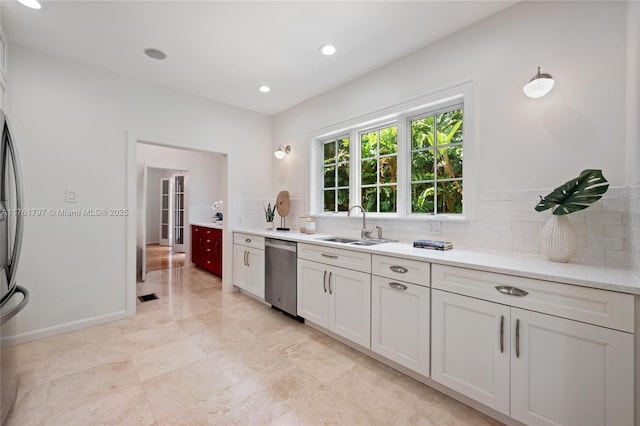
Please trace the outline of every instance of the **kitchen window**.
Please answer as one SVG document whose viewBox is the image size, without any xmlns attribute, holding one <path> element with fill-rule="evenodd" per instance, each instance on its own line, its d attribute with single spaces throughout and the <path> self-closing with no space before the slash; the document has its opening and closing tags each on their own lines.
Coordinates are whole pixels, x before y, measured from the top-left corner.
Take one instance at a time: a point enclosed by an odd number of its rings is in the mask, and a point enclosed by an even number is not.
<svg viewBox="0 0 640 426">
<path fill-rule="evenodd" d="M 311 212 L 320 215 L 343 214 L 352 206 L 358 204 L 375 217 L 404 218 L 425 218 L 436 217 L 440 220 L 455 220 L 468 218 L 474 189 L 473 179 L 469 179 L 474 148 L 469 142 L 469 135 L 473 135 L 472 84 L 467 83 L 456 87 L 344 123 L 325 130 L 318 136 L 311 138 L 316 147 L 311 157 Z"/>
<path fill-rule="evenodd" d="M 456 107 L 410 120 L 411 143 L 410 150 L 410 171 L 411 175 L 410 188 L 411 213 L 446 214 L 461 214 L 463 197 L 462 183 L 463 161 L 463 109 L 460 105 Z"/>
<path fill-rule="evenodd" d="M 323 206 L 322 212 L 334 212 L 347 211 L 349 208 L 349 197 L 350 141 L 350 137 L 342 137 L 322 142 L 323 162 L 323 178 L 322 182 Z"/>
<path fill-rule="evenodd" d="M 367 212 L 388 213 L 395 213 L 397 209 L 397 176 L 398 156 L 397 125 L 393 125 L 361 132 L 359 136 L 360 144 L 361 171 L 360 175 L 361 205 Z"/>
</svg>

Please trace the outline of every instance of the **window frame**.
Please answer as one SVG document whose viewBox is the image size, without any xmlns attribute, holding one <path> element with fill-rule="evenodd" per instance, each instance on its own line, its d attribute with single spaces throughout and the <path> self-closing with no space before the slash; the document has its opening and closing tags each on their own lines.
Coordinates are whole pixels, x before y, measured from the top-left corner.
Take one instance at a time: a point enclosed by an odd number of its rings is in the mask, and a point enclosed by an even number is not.
<svg viewBox="0 0 640 426">
<path fill-rule="evenodd" d="M 475 207 L 477 203 L 477 196 L 475 172 L 475 153 L 479 147 L 476 131 L 474 107 L 474 81 L 467 81 L 457 85 L 393 106 L 321 129 L 309 133 L 308 137 L 311 142 L 309 161 L 310 169 L 308 187 L 309 194 L 307 207 L 312 216 L 320 218 L 346 217 L 346 212 L 322 212 L 323 204 L 323 156 L 322 152 L 323 142 L 348 136 L 350 140 L 349 195 L 349 207 L 361 202 L 360 176 L 361 172 L 361 146 L 359 135 L 369 129 L 382 128 L 397 124 L 398 164 L 397 187 L 397 211 L 393 213 L 367 213 L 368 217 L 380 219 L 443 221 L 459 222 L 472 220 L 475 216 Z M 410 122 L 418 117 L 422 117 L 449 109 L 457 105 L 463 107 L 463 149 L 464 155 L 462 179 L 464 189 L 462 214 L 451 214 L 411 213 L 411 197 L 410 193 L 411 177 L 410 159 L 411 141 Z"/>
</svg>

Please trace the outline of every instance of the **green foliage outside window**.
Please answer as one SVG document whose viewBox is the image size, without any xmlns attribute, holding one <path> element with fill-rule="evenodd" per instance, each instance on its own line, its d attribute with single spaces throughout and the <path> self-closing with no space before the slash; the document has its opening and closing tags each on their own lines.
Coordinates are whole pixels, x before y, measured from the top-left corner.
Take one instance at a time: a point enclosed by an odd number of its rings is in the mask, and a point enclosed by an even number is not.
<svg viewBox="0 0 640 426">
<path fill-rule="evenodd" d="M 393 125 L 360 134 L 361 154 L 361 204 L 366 212 L 375 212 L 392 213 L 397 211 L 397 126 Z"/>
<path fill-rule="evenodd" d="M 347 211 L 349 207 L 349 154 L 350 150 L 349 143 L 349 137 L 328 141 L 323 144 L 323 211 L 328 212 Z"/>
<path fill-rule="evenodd" d="M 463 147 L 463 110 L 460 108 L 411 121 L 411 213 L 447 214 L 462 214 L 463 189 L 462 181 Z"/>
</svg>

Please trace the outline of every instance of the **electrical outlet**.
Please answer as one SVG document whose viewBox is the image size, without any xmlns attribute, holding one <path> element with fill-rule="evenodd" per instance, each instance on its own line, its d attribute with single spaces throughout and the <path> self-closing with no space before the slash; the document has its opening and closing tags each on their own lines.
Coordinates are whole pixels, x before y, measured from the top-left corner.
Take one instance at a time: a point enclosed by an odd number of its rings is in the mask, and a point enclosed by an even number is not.
<svg viewBox="0 0 640 426">
<path fill-rule="evenodd" d="M 441 221 L 429 221 L 427 225 L 427 229 L 430 234 L 441 234 L 442 230 L 441 229 Z"/>
</svg>

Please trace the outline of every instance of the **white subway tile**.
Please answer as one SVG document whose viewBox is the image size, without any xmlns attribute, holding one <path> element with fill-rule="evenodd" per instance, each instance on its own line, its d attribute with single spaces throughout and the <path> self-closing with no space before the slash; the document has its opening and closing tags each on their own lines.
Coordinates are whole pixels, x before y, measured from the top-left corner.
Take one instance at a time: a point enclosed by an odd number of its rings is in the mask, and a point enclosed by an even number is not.
<svg viewBox="0 0 640 426">
<path fill-rule="evenodd" d="M 622 251 L 624 246 L 623 242 L 623 238 L 615 237 L 599 237 L 587 236 L 587 248 L 594 248 L 608 250 L 618 250 Z"/>
<path fill-rule="evenodd" d="M 498 200 L 498 192 L 496 191 L 484 191 L 479 193 L 479 200 L 481 201 L 485 201 Z"/>
<path fill-rule="evenodd" d="M 585 212 L 585 219 L 587 224 L 591 223 L 606 224 L 622 224 L 622 212 L 597 212 L 589 210 Z"/>
<path fill-rule="evenodd" d="M 504 191 L 498 193 L 498 199 L 501 200 L 522 200 L 523 198 L 523 192 L 521 191 Z"/>
<path fill-rule="evenodd" d="M 577 252 L 574 259 L 578 260 L 582 260 L 587 262 L 604 263 L 605 259 L 605 250 L 601 249 L 586 248 L 582 248 L 578 247 Z"/>
<path fill-rule="evenodd" d="M 627 252 L 622 251 L 606 250 L 605 253 L 605 263 L 614 266 L 628 266 L 629 262 L 629 256 Z"/>
<path fill-rule="evenodd" d="M 627 232 L 627 227 L 623 225 L 605 224 L 604 227 L 604 236 L 607 237 L 625 237 Z"/>
<path fill-rule="evenodd" d="M 627 200 L 617 198 L 615 199 L 611 199 L 603 200 L 602 205 L 602 210 L 605 212 L 623 212 L 627 210 Z"/>
<path fill-rule="evenodd" d="M 511 230 L 515 232 L 533 232 L 537 233 L 538 231 L 539 223 L 537 222 L 530 222 L 512 221 L 511 224 Z"/>
</svg>

